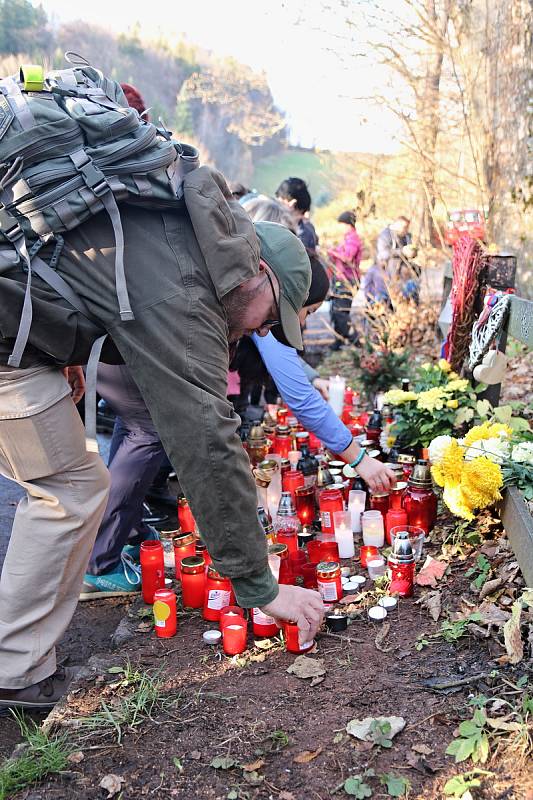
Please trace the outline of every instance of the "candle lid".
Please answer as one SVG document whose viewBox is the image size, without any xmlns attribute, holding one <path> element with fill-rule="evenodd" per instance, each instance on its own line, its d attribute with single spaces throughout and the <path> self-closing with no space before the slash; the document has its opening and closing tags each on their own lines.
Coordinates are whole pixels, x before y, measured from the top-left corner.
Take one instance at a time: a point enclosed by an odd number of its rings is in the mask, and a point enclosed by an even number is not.
<svg viewBox="0 0 533 800">
<path fill-rule="evenodd" d="M 382 498 L 387 497 L 389 496 L 389 492 L 371 492 L 371 497 L 376 498 Z"/>
<path fill-rule="evenodd" d="M 183 547 L 195 542 L 195 536 L 193 532 L 181 532 L 174 536 L 172 540 L 175 547 Z"/>
<path fill-rule="evenodd" d="M 262 461 L 258 464 L 258 468 L 266 472 L 271 474 L 275 472 L 279 469 L 279 465 L 277 460 L 271 459 L 267 459 Z"/>
<path fill-rule="evenodd" d="M 181 566 L 182 572 L 189 573 L 189 571 L 194 572 L 201 568 L 205 566 L 205 561 L 203 555 L 196 555 L 187 557 L 181 560 Z"/>
<path fill-rule="evenodd" d="M 399 482 L 398 482 L 391 488 L 391 492 L 397 494 L 395 493 L 400 493 L 404 491 L 407 486 L 407 482 L 403 481 Z"/>
<path fill-rule="evenodd" d="M 268 546 L 268 555 L 276 555 L 282 558 L 286 556 L 288 552 L 288 547 L 284 544 L 275 543 L 277 544 L 272 544 Z"/>
<path fill-rule="evenodd" d="M 328 575 L 338 571 L 340 566 L 338 562 L 330 561 L 325 561 L 318 563 L 316 569 L 318 574 L 318 572 Z"/>
<path fill-rule="evenodd" d="M 222 634 L 220 630 L 216 630 L 212 629 L 214 630 L 209 630 L 204 632 L 202 638 L 205 643 L 211 645 L 216 644 L 221 640 Z"/>
</svg>

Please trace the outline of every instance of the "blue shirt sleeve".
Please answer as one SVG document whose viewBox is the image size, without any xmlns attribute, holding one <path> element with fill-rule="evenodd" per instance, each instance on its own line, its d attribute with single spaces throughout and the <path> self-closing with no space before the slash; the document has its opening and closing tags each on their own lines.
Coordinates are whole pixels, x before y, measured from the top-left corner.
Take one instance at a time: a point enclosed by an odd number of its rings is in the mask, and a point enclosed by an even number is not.
<svg viewBox="0 0 533 800">
<path fill-rule="evenodd" d="M 336 453 L 342 452 L 350 445 L 352 438 L 350 431 L 340 420 L 330 406 L 310 383 L 303 370 L 296 350 L 281 343 L 270 333 L 265 337 L 261 337 L 256 334 L 252 335 L 253 340 L 284 401 L 307 430 L 311 431 L 323 441 L 327 448 Z"/>
</svg>

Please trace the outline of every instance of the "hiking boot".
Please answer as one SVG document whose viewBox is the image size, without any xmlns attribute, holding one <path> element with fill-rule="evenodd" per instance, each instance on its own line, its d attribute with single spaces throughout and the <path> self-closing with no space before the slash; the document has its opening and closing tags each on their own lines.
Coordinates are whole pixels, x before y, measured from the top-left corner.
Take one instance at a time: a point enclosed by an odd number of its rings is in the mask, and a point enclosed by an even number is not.
<svg viewBox="0 0 533 800">
<path fill-rule="evenodd" d="M 25 708 L 48 709 L 53 707 L 61 697 L 67 693 L 70 683 L 79 671 L 77 668 L 69 668 L 59 667 L 55 673 L 37 683 L 21 689 L 0 689 L 0 708 Z"/>
<path fill-rule="evenodd" d="M 130 555 L 122 552 L 120 563 L 114 571 L 95 576 L 85 573 L 82 589 L 78 600 L 83 601 L 110 597 L 133 596 L 141 592 L 141 573 L 140 566 L 134 562 Z"/>
<path fill-rule="evenodd" d="M 138 533 L 139 543 L 137 544 L 128 544 L 123 547 L 122 554 L 126 554 L 134 561 L 138 563 L 140 560 L 140 546 L 142 541 L 159 541 L 160 537 L 159 532 L 151 526 L 148 526 L 148 532 L 146 535 L 142 536 Z"/>
</svg>

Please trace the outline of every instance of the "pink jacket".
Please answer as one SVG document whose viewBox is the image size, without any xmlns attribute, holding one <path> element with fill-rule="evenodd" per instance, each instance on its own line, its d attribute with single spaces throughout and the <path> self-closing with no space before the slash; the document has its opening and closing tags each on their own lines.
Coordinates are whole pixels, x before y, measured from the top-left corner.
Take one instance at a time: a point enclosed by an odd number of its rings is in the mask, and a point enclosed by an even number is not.
<svg viewBox="0 0 533 800">
<path fill-rule="evenodd" d="M 336 277 L 343 277 L 350 281 L 359 280 L 360 276 L 359 264 L 362 258 L 363 248 L 363 243 L 356 230 L 352 229 L 345 234 L 343 243 L 334 248 L 328 249 L 328 254 L 334 261 L 335 265 Z"/>
</svg>

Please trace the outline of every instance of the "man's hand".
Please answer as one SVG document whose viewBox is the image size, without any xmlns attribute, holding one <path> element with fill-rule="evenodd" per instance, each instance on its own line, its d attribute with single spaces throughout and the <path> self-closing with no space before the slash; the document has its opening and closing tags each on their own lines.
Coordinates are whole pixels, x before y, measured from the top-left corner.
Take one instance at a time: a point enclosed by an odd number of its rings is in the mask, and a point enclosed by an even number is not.
<svg viewBox="0 0 533 800">
<path fill-rule="evenodd" d="M 329 382 L 328 380 L 317 377 L 312 382 L 313 387 L 320 393 L 325 401 L 329 401 Z"/>
<path fill-rule="evenodd" d="M 85 379 L 82 367 L 80 366 L 66 367 L 63 372 L 71 388 L 71 396 L 74 403 L 78 403 L 82 398 L 85 392 Z"/>
<path fill-rule="evenodd" d="M 396 476 L 386 465 L 374 458 L 365 455 L 360 464 L 356 467 L 356 471 L 367 484 L 372 492 L 388 492 L 392 486 L 396 483 Z"/>
<path fill-rule="evenodd" d="M 300 644 L 310 641 L 314 638 L 321 625 L 325 610 L 321 597 L 317 592 L 300 587 L 288 585 L 279 585 L 279 595 L 270 603 L 262 608 L 262 612 L 278 620 L 298 623 Z"/>
</svg>

